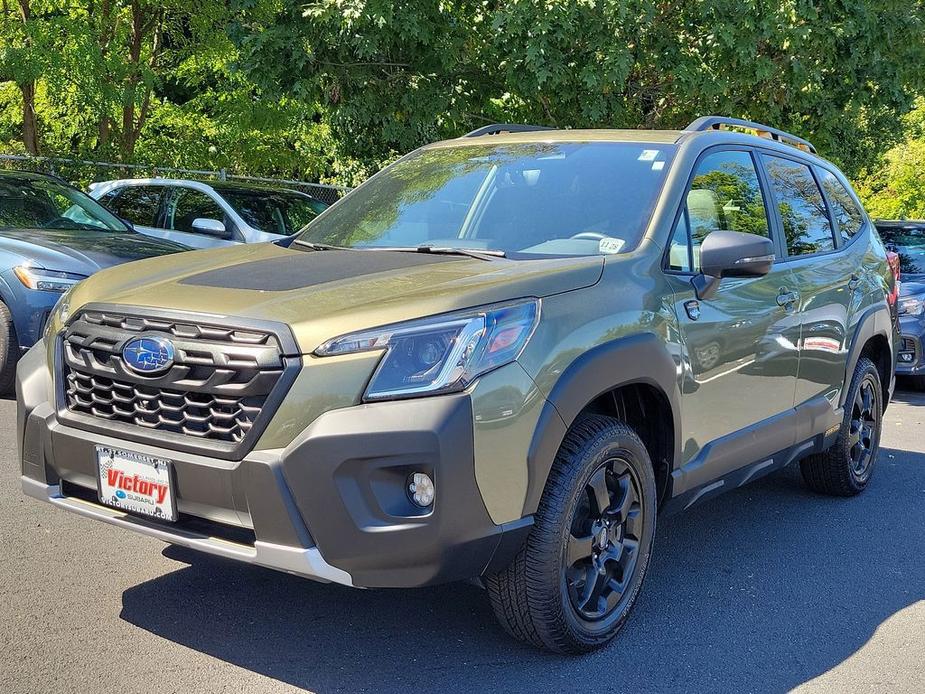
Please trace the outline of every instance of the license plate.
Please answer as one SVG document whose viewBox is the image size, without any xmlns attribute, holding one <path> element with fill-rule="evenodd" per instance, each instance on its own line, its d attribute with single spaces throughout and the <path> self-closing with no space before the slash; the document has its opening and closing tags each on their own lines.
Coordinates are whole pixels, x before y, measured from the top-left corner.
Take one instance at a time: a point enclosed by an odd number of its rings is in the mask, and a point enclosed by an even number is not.
<svg viewBox="0 0 925 694">
<path fill-rule="evenodd" d="M 164 520 L 177 521 L 177 515 L 170 461 L 123 450 L 97 446 L 99 500 L 104 504 L 123 510 Z"/>
</svg>

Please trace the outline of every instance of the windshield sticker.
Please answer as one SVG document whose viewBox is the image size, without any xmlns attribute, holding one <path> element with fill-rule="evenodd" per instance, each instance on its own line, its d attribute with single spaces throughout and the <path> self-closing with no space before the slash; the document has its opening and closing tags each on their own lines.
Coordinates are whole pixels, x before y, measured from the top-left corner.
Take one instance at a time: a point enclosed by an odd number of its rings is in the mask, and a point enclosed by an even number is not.
<svg viewBox="0 0 925 694">
<path fill-rule="evenodd" d="M 660 171 L 664 168 L 665 162 L 663 161 L 654 161 L 651 167 L 653 171 Z"/>
<path fill-rule="evenodd" d="M 599 252 L 602 254 L 614 254 L 619 253 L 625 244 L 625 240 L 610 237 L 606 237 L 599 240 Z"/>
<path fill-rule="evenodd" d="M 642 152 L 638 158 L 639 161 L 654 161 L 659 154 L 659 150 L 651 150 L 647 149 L 642 151 Z"/>
</svg>

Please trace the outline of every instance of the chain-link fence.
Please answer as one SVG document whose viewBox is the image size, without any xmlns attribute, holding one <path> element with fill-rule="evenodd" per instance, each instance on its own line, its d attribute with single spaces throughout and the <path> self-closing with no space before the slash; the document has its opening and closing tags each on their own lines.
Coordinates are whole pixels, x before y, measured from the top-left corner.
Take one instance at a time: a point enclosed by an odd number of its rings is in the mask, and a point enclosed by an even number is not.
<svg viewBox="0 0 925 694">
<path fill-rule="evenodd" d="M 351 189 L 346 187 L 284 179 L 277 179 L 229 174 L 224 170 L 199 170 L 150 165 L 113 163 L 54 157 L 39 157 L 0 154 L 0 169 L 34 171 L 55 175 L 85 190 L 93 182 L 125 178 L 144 178 L 163 177 L 200 180 L 238 181 L 269 186 L 291 188 L 304 192 L 329 204 L 334 202 Z"/>
</svg>

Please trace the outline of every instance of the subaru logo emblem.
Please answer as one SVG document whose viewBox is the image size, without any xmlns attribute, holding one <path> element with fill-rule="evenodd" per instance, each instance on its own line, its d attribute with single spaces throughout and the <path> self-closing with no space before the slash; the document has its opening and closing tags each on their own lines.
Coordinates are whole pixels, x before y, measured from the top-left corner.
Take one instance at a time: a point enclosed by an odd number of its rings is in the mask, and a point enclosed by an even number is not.
<svg viewBox="0 0 925 694">
<path fill-rule="evenodd" d="M 165 338 L 157 337 L 139 337 L 129 340 L 122 348 L 122 358 L 126 365 L 133 371 L 144 374 L 155 374 L 168 370 L 174 362 L 175 350 L 171 341 Z"/>
</svg>

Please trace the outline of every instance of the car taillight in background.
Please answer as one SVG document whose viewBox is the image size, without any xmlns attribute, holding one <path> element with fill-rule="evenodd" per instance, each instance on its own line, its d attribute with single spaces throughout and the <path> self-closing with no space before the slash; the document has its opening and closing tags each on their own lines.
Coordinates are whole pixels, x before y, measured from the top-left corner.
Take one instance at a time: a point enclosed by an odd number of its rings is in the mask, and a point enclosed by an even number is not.
<svg viewBox="0 0 925 694">
<path fill-rule="evenodd" d="M 892 271 L 894 278 L 894 284 L 892 290 L 887 297 L 888 303 L 891 307 L 895 307 L 899 294 L 900 289 L 901 267 L 899 254 L 894 251 L 886 251 L 888 263 Z"/>
</svg>

